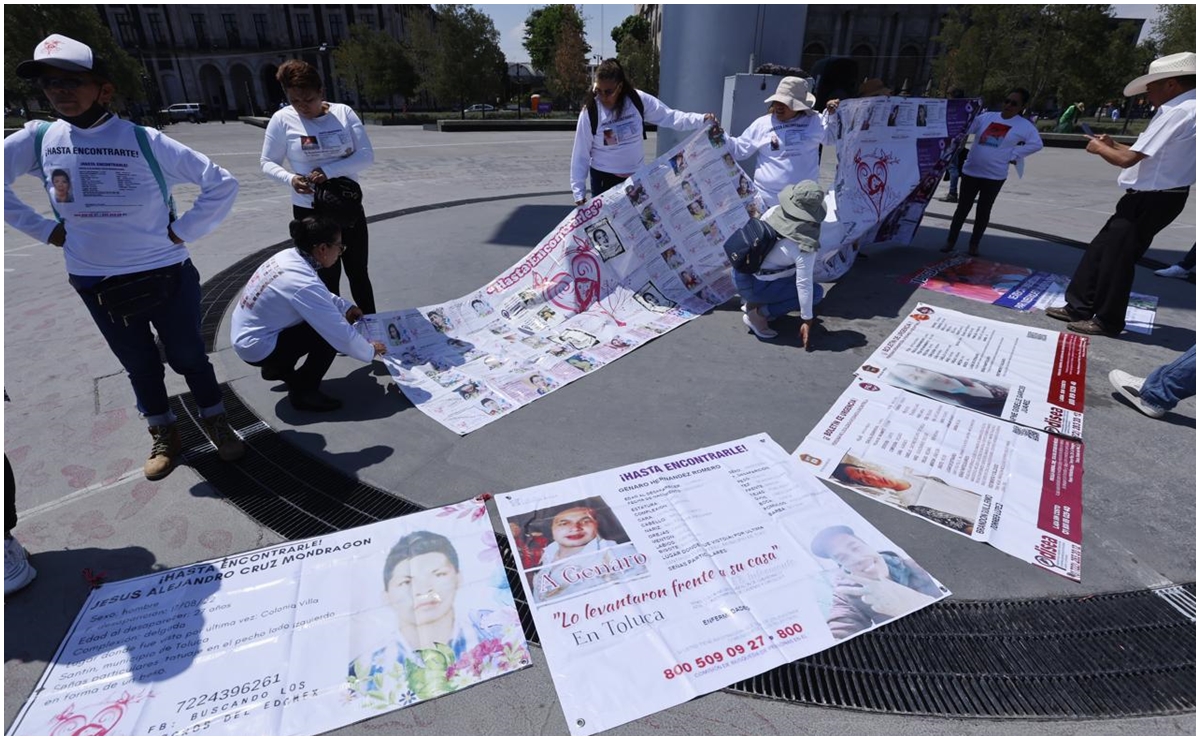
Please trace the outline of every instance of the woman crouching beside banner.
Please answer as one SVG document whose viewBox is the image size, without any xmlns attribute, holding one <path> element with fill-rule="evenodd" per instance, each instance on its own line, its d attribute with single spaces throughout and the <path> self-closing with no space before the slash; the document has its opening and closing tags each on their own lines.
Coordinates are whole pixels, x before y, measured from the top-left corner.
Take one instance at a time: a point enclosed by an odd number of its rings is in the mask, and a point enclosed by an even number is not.
<svg viewBox="0 0 1200 740">
<path fill-rule="evenodd" d="M 261 368 L 264 380 L 282 380 L 287 384 L 289 401 L 296 410 L 317 411 L 334 411 L 342 405 L 339 401 L 320 392 L 319 385 L 339 351 L 366 363 L 387 352 L 383 342 L 369 342 L 351 326 L 363 316 L 363 310 L 329 291 L 316 271 L 335 265 L 345 250 L 340 227 L 331 219 L 321 216 L 309 216 L 291 222 L 290 231 L 295 246 L 276 253 L 258 268 L 244 289 L 232 316 L 231 342 L 238 357 L 249 364 Z M 304 364 L 296 368 L 299 359 L 307 356 Z"/>
<path fill-rule="evenodd" d="M 785 187 L 779 194 L 779 204 L 770 208 L 761 218 L 781 236 L 765 257 L 759 271 L 751 274 L 732 270 L 733 280 L 743 301 L 743 321 L 760 340 L 772 338 L 778 335 L 769 325 L 770 320 L 794 311 L 800 311 L 802 320 L 799 335 L 803 346 L 808 349 L 814 306 L 823 296 L 822 287 L 814 281 L 814 269 L 819 242 L 820 226 L 826 215 L 823 192 L 816 182 L 808 180 Z"/>
</svg>

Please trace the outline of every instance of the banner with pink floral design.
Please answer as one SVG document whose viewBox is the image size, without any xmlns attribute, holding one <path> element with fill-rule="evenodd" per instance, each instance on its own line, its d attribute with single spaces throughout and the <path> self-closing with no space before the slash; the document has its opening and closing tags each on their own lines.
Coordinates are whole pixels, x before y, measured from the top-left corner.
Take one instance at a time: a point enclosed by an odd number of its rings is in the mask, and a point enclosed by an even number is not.
<svg viewBox="0 0 1200 740">
<path fill-rule="evenodd" d="M 314 538 L 290 542 L 105 585 L 94 590 L 8 733 L 16 735 L 313 735 L 447 694 L 530 665 L 530 656 L 484 503 L 472 501 Z"/>
</svg>

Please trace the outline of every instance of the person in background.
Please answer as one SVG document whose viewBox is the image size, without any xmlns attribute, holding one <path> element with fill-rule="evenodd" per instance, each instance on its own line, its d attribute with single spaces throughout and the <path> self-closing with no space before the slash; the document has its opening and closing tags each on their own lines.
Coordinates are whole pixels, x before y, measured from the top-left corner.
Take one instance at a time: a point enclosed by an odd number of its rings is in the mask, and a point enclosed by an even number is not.
<svg viewBox="0 0 1200 740">
<path fill-rule="evenodd" d="M 280 66 L 276 76 L 290 104 L 273 114 L 267 126 L 260 161 L 264 174 L 292 189 L 293 217 L 298 219 L 314 214 L 314 187 L 334 178 L 345 177 L 357 181 L 361 172 L 374 163 L 374 151 L 361 120 L 349 106 L 325 101 L 323 83 L 315 67 L 301 60 L 289 60 Z M 341 223 L 347 252 L 343 260 L 351 294 L 356 304 L 366 314 L 376 313 L 376 302 L 368 272 L 369 237 L 365 214 L 360 206 Z M 340 295 L 341 261 L 321 271 L 321 280 L 333 294 Z"/>
<path fill-rule="evenodd" d="M 231 342 L 238 357 L 252 366 L 259 367 L 264 380 L 283 380 L 287 386 L 289 402 L 296 410 L 325 412 L 339 409 L 342 402 L 321 392 L 318 387 L 338 352 L 367 363 L 386 352 L 385 344 L 368 341 L 352 325 L 363 317 L 363 310 L 331 292 L 318 277 L 318 271 L 332 266 L 346 249 L 338 223 L 323 216 L 308 216 L 291 222 L 290 233 L 295 246 L 278 252 L 261 265 L 250 279 L 234 309 L 231 325 Z M 295 364 L 303 357 L 308 358 L 298 369 Z"/>
<path fill-rule="evenodd" d="M 597 67 L 595 83 L 579 116 L 574 141 L 570 172 L 570 185 L 576 207 L 584 204 L 589 177 L 593 198 L 616 186 L 644 164 L 643 131 L 646 123 L 677 130 L 693 130 L 701 128 L 707 123 L 718 125 L 717 117 L 711 113 L 701 114 L 676 111 L 668 107 L 655 97 L 635 88 L 617 59 L 607 59 Z"/>
<path fill-rule="evenodd" d="M 1186 52 L 1163 57 L 1150 63 L 1149 72 L 1129 82 L 1124 91 L 1127 96 L 1145 95 L 1157 109 L 1144 132 L 1129 146 L 1118 143 L 1107 135 L 1091 136 L 1086 150 L 1122 170 L 1116 181 L 1125 192 L 1116 205 L 1114 213 L 1087 247 L 1066 290 L 1066 305 L 1048 308 L 1045 315 L 1068 323 L 1067 329 L 1081 334 L 1116 336 L 1122 332 L 1137 263 L 1147 251 L 1156 234 L 1172 222 L 1185 209 L 1196 174 L 1196 77 L 1195 52 Z"/>
<path fill-rule="evenodd" d="M 1196 389 L 1196 377 L 1195 344 L 1172 362 L 1156 368 L 1147 378 L 1140 378 L 1118 369 L 1112 370 L 1108 376 L 1110 384 L 1138 410 L 1149 417 L 1160 418 L 1182 401 L 1195 395 Z"/>
<path fill-rule="evenodd" d="M 1194 278 L 1196 255 L 1196 246 L 1194 242 L 1192 247 L 1181 261 L 1172 265 L 1155 271 L 1155 274 L 1162 277 L 1168 277 L 1189 280 Z"/>
<path fill-rule="evenodd" d="M 991 209 L 1007 177 L 1010 165 L 1019 163 L 1025 158 L 1043 148 L 1043 142 L 1034 125 L 1020 115 L 1028 103 L 1030 93 L 1022 88 L 1014 88 L 1006 95 L 1001 112 L 984 112 L 976 118 L 968 132 L 976 137 L 962 167 L 962 196 L 954 213 L 946 242 L 941 252 L 953 252 L 960 232 L 977 196 L 979 200 L 968 249 L 970 256 L 978 255 L 981 239 L 990 221 Z"/>
<path fill-rule="evenodd" d="M 103 61 L 86 44 L 55 33 L 38 44 L 32 60 L 21 62 L 14 71 L 19 78 L 36 81 L 60 119 L 52 123 L 33 121 L 4 140 L 5 222 L 30 237 L 61 248 L 69 280 L 129 378 L 138 410 L 147 421 L 153 446 L 142 470 L 150 481 L 169 475 L 183 449 L 167 391 L 160 342 L 168 365 L 185 378 L 199 411 L 201 425 L 223 461 L 238 460 L 245 446 L 227 421 L 221 391 L 201 333 L 201 295 L 199 275 L 185 245 L 212 233 L 231 211 L 239 186 L 233 176 L 203 155 L 156 131 L 142 128 L 115 116 L 109 107 L 117 92 Z M 84 163 L 98 173 L 100 168 L 122 187 L 116 192 L 92 197 L 83 188 L 65 202 L 55 198 L 53 172 L 77 172 Z M 41 179 L 59 220 L 45 218 L 18 198 L 11 185 L 23 173 Z M 199 193 L 189 210 L 176 218 L 169 188 L 184 183 L 198 187 Z"/>
<path fill-rule="evenodd" d="M 4 559 L 5 570 L 4 579 L 4 592 L 6 596 L 27 586 L 36 576 L 36 571 L 29 562 L 29 554 L 12 534 L 12 530 L 17 526 L 18 518 L 16 507 L 16 487 L 15 478 L 8 456 L 4 455 L 5 490 Z"/>
<path fill-rule="evenodd" d="M 1055 129 L 1055 133 L 1073 133 L 1078 119 L 1083 114 L 1084 108 L 1084 102 L 1076 102 L 1068 107 L 1060 117 Z"/>
<path fill-rule="evenodd" d="M 754 174 L 754 182 L 767 208 L 779 203 L 780 193 L 786 186 L 803 181 L 820 182 L 820 146 L 836 144 L 836 112 L 839 100 L 829 100 L 824 111 L 819 113 L 812 107 L 817 103 L 807 80 L 797 77 L 785 77 L 780 82 L 775 93 L 764 100 L 768 107 L 768 113 L 755 120 L 738 136 L 727 136 L 729 150 L 736 160 L 744 160 L 757 153 L 758 159 Z"/>
<path fill-rule="evenodd" d="M 947 170 L 949 187 L 947 195 L 939 199 L 944 202 L 958 203 L 958 187 L 961 174 L 961 167 L 966 158 L 967 152 L 964 139 L 963 146 L 951 156 Z M 953 99 L 959 99 L 965 97 L 966 93 L 960 88 L 953 88 L 948 95 Z"/>
</svg>

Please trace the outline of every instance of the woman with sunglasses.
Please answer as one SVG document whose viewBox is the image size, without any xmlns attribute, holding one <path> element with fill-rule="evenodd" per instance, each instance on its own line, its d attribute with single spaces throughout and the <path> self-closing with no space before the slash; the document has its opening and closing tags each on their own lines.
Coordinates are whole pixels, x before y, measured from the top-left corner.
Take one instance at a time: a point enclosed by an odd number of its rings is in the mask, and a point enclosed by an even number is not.
<svg viewBox="0 0 1200 740">
<path fill-rule="evenodd" d="M 617 59 L 607 59 L 598 67 L 594 87 L 578 119 L 571 164 L 571 188 L 576 206 L 585 203 L 587 180 L 590 174 L 591 193 L 595 197 L 617 185 L 644 164 L 643 126 L 648 123 L 677 130 L 692 130 L 701 128 L 708 122 L 717 123 L 717 117 L 711 113 L 703 114 L 674 111 L 653 96 L 634 88 Z M 596 120 L 591 119 L 595 110 Z"/>
<path fill-rule="evenodd" d="M 969 133 L 974 135 L 975 140 L 962 167 L 960 189 L 960 195 L 943 252 L 952 252 L 966 218 L 977 196 L 979 200 L 969 246 L 969 255 L 978 255 L 981 238 L 989 223 L 992 207 L 1007 177 L 1009 164 L 1018 164 L 1025 158 L 1043 148 L 1043 143 L 1035 126 L 1021 115 L 1030 97 L 1029 91 L 1023 88 L 1015 88 L 1007 94 L 1001 112 L 983 112 L 974 120 Z"/>
<path fill-rule="evenodd" d="M 258 268 L 245 287 L 233 313 L 231 339 L 235 353 L 246 363 L 260 368 L 264 380 L 283 380 L 287 386 L 289 402 L 296 410 L 321 412 L 337 410 L 341 402 L 320 392 L 319 385 L 338 352 L 367 363 L 386 352 L 383 342 L 365 340 L 352 325 L 363 316 L 363 310 L 329 291 L 318 275 L 318 271 L 334 266 L 345 250 L 340 226 L 330 218 L 317 215 L 295 220 L 290 223 L 290 233 L 295 246 L 276 253 Z M 308 357 L 298 369 L 295 364 L 303 357 Z"/>
</svg>

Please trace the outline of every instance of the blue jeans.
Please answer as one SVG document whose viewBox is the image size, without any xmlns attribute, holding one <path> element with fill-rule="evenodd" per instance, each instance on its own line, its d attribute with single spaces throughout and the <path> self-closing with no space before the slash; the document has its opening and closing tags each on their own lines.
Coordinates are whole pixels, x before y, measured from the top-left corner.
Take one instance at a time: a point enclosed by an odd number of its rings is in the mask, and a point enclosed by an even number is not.
<svg viewBox="0 0 1200 740">
<path fill-rule="evenodd" d="M 1196 361 L 1195 357 L 1196 345 L 1189 349 L 1173 361 L 1157 368 L 1147 377 L 1142 386 L 1140 396 L 1146 402 L 1167 410 L 1173 409 L 1179 402 L 1195 395 L 1196 389 Z"/>
<path fill-rule="evenodd" d="M 731 270 L 734 283 L 743 302 L 752 305 L 757 305 L 768 320 L 782 316 L 793 311 L 799 311 L 801 307 L 794 276 L 790 276 L 774 280 L 760 280 L 755 275 Z M 813 306 L 817 304 L 823 296 L 823 287 L 814 281 L 813 286 Z"/>
<path fill-rule="evenodd" d="M 137 408 L 151 426 L 173 423 L 176 419 L 170 409 L 165 382 L 165 369 L 151 327 L 155 330 L 165 349 L 166 358 L 172 369 L 184 377 L 202 416 L 207 418 L 224 412 L 221 392 L 206 351 L 201 333 L 200 288 L 199 274 L 189 259 L 172 268 L 170 290 L 165 301 L 145 314 L 129 318 L 127 322 L 113 318 L 99 302 L 90 279 L 71 276 L 71 283 L 82 299 L 112 351 L 127 372 L 135 395 Z"/>
</svg>

